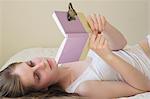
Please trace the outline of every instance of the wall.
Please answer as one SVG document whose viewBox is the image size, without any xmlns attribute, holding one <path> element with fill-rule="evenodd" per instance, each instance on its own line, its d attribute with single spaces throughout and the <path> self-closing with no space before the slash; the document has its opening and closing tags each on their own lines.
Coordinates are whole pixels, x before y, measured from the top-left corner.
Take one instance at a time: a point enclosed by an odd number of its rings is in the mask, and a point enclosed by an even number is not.
<svg viewBox="0 0 150 99">
<path fill-rule="evenodd" d="M 0 67 L 2 64 L 2 58 L 3 60 L 2 55 L 2 2 L 0 0 Z"/>
<path fill-rule="evenodd" d="M 150 1 L 148 0 L 148 32 L 150 35 Z"/>
<path fill-rule="evenodd" d="M 67 7 L 69 1 L 67 0 L 3 0 L 3 54 L 3 61 L 7 60 L 10 56 L 19 51 L 25 48 L 34 47 L 57 47 L 61 42 L 63 38 L 54 21 L 51 16 L 53 11 L 56 10 L 65 10 L 69 7 Z M 94 13 L 99 13 L 106 16 L 108 20 L 124 34 L 130 44 L 137 43 L 135 42 L 145 36 L 148 31 L 147 20 L 148 20 L 147 11 L 148 4 L 147 4 L 146 0 L 69 0 L 72 1 L 73 5 L 76 10 L 84 12 L 86 15 L 96 12 Z"/>
</svg>

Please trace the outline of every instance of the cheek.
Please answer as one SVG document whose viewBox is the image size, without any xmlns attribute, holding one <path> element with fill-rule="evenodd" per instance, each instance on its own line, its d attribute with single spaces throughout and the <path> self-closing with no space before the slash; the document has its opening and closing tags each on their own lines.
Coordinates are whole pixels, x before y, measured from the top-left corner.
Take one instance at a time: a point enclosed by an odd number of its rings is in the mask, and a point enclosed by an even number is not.
<svg viewBox="0 0 150 99">
<path fill-rule="evenodd" d="M 55 83 L 58 76 L 57 77 L 58 73 L 58 68 L 56 68 L 51 71 L 48 69 L 43 70 L 39 71 L 41 75 L 41 77 L 40 82 L 35 86 L 40 89 L 41 88 L 46 88 L 52 84 Z"/>
<path fill-rule="evenodd" d="M 39 84 L 38 87 L 43 88 L 47 88 L 51 83 L 51 77 L 50 76 L 46 74 L 42 74 L 42 76 Z"/>
<path fill-rule="evenodd" d="M 50 84 L 54 82 L 55 82 L 56 78 L 57 80 L 58 71 L 56 70 L 54 71 L 48 71 L 48 72 L 43 74 L 43 80 L 41 81 L 45 81 L 43 82 Z"/>
</svg>

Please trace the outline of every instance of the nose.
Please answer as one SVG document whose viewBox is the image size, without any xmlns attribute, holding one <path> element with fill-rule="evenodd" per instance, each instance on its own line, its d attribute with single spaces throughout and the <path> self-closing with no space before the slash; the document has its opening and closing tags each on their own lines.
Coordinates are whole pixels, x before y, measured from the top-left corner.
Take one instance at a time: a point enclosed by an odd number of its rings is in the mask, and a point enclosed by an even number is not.
<svg viewBox="0 0 150 99">
<path fill-rule="evenodd" d="M 33 71 L 41 69 L 45 69 L 46 66 L 45 61 L 46 60 L 40 60 L 42 61 L 36 64 L 34 65 L 36 66 L 32 67 Z"/>
</svg>

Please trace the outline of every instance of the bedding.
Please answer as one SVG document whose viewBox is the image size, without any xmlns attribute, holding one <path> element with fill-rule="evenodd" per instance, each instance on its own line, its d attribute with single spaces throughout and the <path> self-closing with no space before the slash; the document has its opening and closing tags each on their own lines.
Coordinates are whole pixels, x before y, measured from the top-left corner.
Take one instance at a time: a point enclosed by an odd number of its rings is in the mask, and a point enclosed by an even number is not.
<svg viewBox="0 0 150 99">
<path fill-rule="evenodd" d="M 15 56 L 10 58 L 11 59 L 7 61 L 9 62 L 14 61 L 22 59 L 28 60 L 33 58 L 36 57 L 49 57 L 54 58 L 57 52 L 58 48 L 28 48 L 30 49 L 26 49 L 16 54 Z M 145 92 L 147 93 L 138 94 L 134 96 L 129 97 L 125 97 L 117 98 L 118 99 L 150 99 L 150 92 Z M 46 97 L 46 99 L 85 99 L 85 98 L 77 96 L 67 96 L 63 97 Z M 41 94 L 35 94 L 37 95 L 33 95 L 20 97 L 17 99 L 40 99 L 44 98 L 45 99 L 44 94 L 42 98 Z M 2 99 L 8 99 L 5 97 L 0 97 Z"/>
</svg>

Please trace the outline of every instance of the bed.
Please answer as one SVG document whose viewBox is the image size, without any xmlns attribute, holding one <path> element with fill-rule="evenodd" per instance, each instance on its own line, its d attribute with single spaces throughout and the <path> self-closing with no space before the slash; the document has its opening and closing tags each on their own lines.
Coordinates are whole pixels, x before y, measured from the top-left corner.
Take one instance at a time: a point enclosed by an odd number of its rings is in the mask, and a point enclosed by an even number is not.
<svg viewBox="0 0 150 99">
<path fill-rule="evenodd" d="M 29 49 L 24 49 L 24 50 L 18 53 L 10 59 L 11 61 L 15 58 L 16 59 L 21 57 L 23 59 L 29 58 L 40 57 L 49 57 L 54 58 L 58 49 L 59 48 L 27 48 Z M 150 92 L 145 92 L 147 93 L 138 94 L 134 96 L 129 97 L 125 97 L 117 98 L 118 99 L 150 99 Z M 40 94 L 35 94 L 33 95 L 33 94 L 31 95 L 17 98 L 20 99 L 39 99 L 43 98 L 45 99 L 45 96 Z M 71 96 L 69 97 L 55 97 L 49 98 L 51 97 L 46 97 L 46 99 L 85 99 L 85 98 L 77 96 Z M 3 99 L 8 99 L 5 97 L 0 97 Z"/>
</svg>

